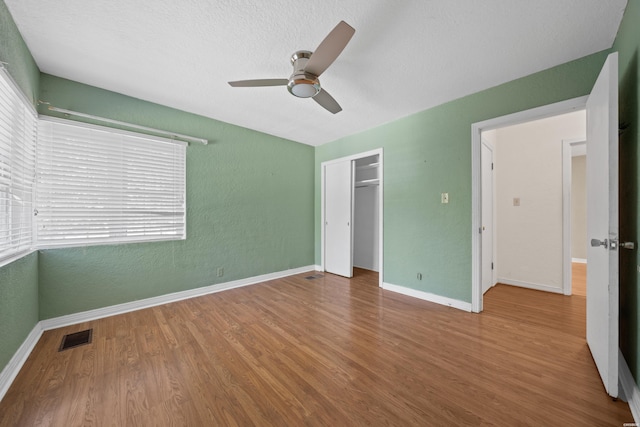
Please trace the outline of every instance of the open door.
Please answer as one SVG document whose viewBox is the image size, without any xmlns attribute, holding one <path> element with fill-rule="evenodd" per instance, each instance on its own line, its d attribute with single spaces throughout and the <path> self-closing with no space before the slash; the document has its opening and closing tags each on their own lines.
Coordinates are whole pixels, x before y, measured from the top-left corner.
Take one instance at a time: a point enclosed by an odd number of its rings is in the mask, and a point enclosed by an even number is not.
<svg viewBox="0 0 640 427">
<path fill-rule="evenodd" d="M 493 184 L 493 150 L 483 142 L 481 149 L 482 203 L 481 215 L 482 221 L 481 231 L 482 247 L 482 292 L 483 294 L 495 284 L 493 278 L 494 263 L 493 256 L 493 238 L 494 234 L 493 221 L 493 207 L 494 203 Z"/>
<path fill-rule="evenodd" d="M 618 292 L 618 53 L 612 53 L 608 57 L 587 101 L 587 233 L 590 244 L 587 251 L 587 342 L 607 393 L 613 397 L 618 397 L 618 313 L 619 309 Z"/>
<path fill-rule="evenodd" d="M 325 200 L 324 225 L 325 239 L 324 270 L 328 272 L 347 277 L 353 277 L 353 236 L 352 229 L 353 207 L 353 176 L 352 161 L 342 161 L 325 165 L 325 177 L 324 194 Z"/>
</svg>

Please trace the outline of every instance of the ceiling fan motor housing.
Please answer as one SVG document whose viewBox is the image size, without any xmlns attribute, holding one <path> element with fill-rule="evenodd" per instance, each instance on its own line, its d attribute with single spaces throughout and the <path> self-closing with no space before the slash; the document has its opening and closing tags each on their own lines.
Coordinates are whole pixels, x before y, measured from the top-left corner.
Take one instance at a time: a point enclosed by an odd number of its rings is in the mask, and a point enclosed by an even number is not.
<svg viewBox="0 0 640 427">
<path fill-rule="evenodd" d="M 318 77 L 304 71 L 306 64 L 311 56 L 312 52 L 308 51 L 297 51 L 291 56 L 291 60 L 294 70 L 293 74 L 290 77 L 287 86 L 290 93 L 297 97 L 304 98 L 312 97 L 318 94 L 321 89 L 320 83 Z"/>
<path fill-rule="evenodd" d="M 326 110 L 333 114 L 340 112 L 342 108 L 330 94 L 320 86 L 319 77 L 334 61 L 342 51 L 355 33 L 355 29 L 345 22 L 341 20 L 332 31 L 323 39 L 314 52 L 303 50 L 294 52 L 290 59 L 294 71 L 288 79 L 282 78 L 254 79 L 228 82 L 231 87 L 250 87 L 287 86 L 288 91 L 293 95 L 300 98 L 311 98 Z"/>
</svg>

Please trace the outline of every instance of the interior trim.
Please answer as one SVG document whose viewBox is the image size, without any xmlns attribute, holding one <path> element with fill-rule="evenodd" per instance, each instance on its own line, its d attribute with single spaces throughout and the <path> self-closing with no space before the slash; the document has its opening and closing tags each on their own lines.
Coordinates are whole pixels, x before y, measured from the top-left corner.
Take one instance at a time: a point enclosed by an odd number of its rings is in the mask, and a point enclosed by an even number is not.
<svg viewBox="0 0 640 427">
<path fill-rule="evenodd" d="M 442 296 L 401 286 L 383 282 L 382 288 L 386 290 L 406 295 L 412 297 L 447 306 L 469 312 L 473 311 L 471 303 Z"/>
</svg>

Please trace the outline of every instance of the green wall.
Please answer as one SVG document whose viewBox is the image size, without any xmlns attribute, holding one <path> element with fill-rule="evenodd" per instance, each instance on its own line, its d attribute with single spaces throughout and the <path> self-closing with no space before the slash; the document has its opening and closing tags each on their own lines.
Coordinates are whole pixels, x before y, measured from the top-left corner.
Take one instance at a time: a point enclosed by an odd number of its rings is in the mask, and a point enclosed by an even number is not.
<svg viewBox="0 0 640 427">
<path fill-rule="evenodd" d="M 640 241 L 640 237 L 638 233 L 640 220 L 638 216 L 640 182 L 638 155 L 640 113 L 638 106 L 640 99 L 638 61 L 640 45 L 640 1 L 630 0 L 612 50 L 619 52 L 619 121 L 623 129 L 620 135 L 620 239 L 624 241 L 635 241 L 637 245 Z M 633 251 L 620 250 L 620 347 L 637 382 L 640 367 L 639 326 L 640 320 L 638 307 L 640 302 L 637 265 L 640 265 L 640 249 Z"/>
<path fill-rule="evenodd" d="M 4 1 L 0 1 L 0 61 L 5 63 L 11 75 L 21 88 L 24 94 L 30 99 L 34 105 L 37 100 L 39 89 L 39 76 L 40 72 L 33 58 L 15 24 Z"/>
<path fill-rule="evenodd" d="M 314 148 L 309 146 L 63 79 L 43 74 L 40 81 L 40 98 L 57 107 L 209 139 L 210 145 L 191 144 L 187 150 L 187 240 L 180 241 L 48 250 L 41 251 L 39 257 L 40 291 L 40 318 L 44 319 L 204 286 L 313 264 L 313 170 Z M 225 276 L 218 278 L 216 274 L 217 267 L 223 267 Z M 52 113 L 42 106 L 41 114 Z"/>
<path fill-rule="evenodd" d="M 431 293 L 471 303 L 471 125 L 476 122 L 588 94 L 606 57 L 605 51 L 441 105 L 368 131 L 317 147 L 315 159 L 316 184 L 315 189 L 316 222 L 315 231 L 316 241 L 315 260 L 320 265 L 320 162 L 381 147 L 384 151 L 384 282 Z M 441 192 L 449 192 L 449 204 L 440 204 Z M 422 273 L 422 280 L 417 279 L 417 272 Z"/>
<path fill-rule="evenodd" d="M 38 254 L 34 253 L 26 257 L 0 268 L 0 373 L 26 338 L 38 321 Z M 3 0 L 0 4 L 0 61 L 5 62 L 10 73 L 29 99 L 36 100 L 39 82 L 39 71 L 32 57 L 14 23 Z"/>
<path fill-rule="evenodd" d="M 0 372 L 1 372 L 38 322 L 38 253 L 33 253 L 29 255 L 0 268 L 0 344 Z"/>
</svg>

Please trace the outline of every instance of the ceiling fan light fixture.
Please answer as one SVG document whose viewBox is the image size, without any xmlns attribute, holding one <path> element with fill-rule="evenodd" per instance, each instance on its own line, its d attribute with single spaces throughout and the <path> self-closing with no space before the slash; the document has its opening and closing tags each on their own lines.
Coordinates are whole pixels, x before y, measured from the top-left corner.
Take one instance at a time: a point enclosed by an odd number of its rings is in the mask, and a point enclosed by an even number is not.
<svg viewBox="0 0 640 427">
<path fill-rule="evenodd" d="M 315 52 L 300 50 L 293 53 L 290 58 L 293 71 L 289 79 L 258 79 L 235 81 L 228 82 L 231 87 L 287 86 L 289 92 L 293 95 L 300 98 L 311 98 L 323 108 L 333 114 L 335 114 L 343 110 L 333 97 L 325 90 L 321 88 L 319 77 L 336 59 L 346 46 L 355 32 L 355 29 L 345 22 L 341 20 L 336 26 L 322 41 Z"/>
<path fill-rule="evenodd" d="M 314 75 L 307 73 L 301 73 L 292 75 L 287 85 L 289 92 L 295 96 L 301 98 L 308 98 L 313 97 L 319 93 L 321 89 L 319 79 Z"/>
</svg>

